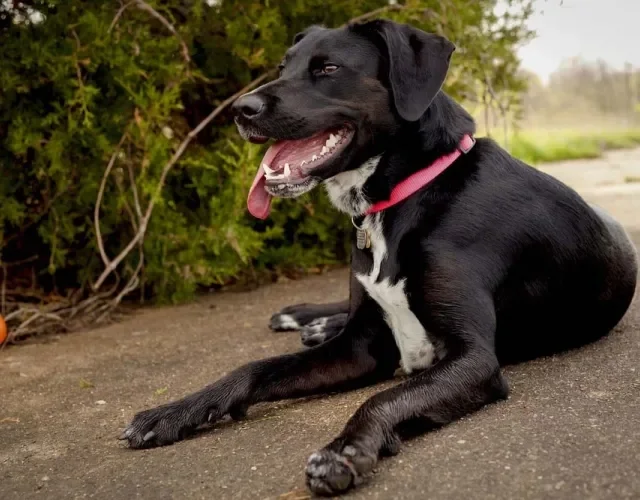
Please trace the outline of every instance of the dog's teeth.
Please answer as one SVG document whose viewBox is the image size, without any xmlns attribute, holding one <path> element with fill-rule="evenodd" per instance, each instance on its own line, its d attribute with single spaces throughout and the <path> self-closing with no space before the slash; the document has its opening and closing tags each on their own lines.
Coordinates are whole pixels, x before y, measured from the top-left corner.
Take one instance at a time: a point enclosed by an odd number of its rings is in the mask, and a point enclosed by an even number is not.
<svg viewBox="0 0 640 500">
<path fill-rule="evenodd" d="M 300 163 L 300 166 L 304 166 L 307 162 L 308 161 L 304 160 Z"/>
<path fill-rule="evenodd" d="M 327 146 L 323 146 L 323 147 L 320 154 L 323 155 L 327 153 L 328 151 L 328 150 Z"/>
<path fill-rule="evenodd" d="M 276 173 L 276 170 L 273 170 L 263 165 L 263 168 L 265 168 L 266 174 L 266 178 L 270 180 L 272 180 L 282 178 L 285 176 L 285 173 Z"/>
<path fill-rule="evenodd" d="M 317 155 L 313 155 L 312 158 L 311 162 L 312 161 L 314 161 L 318 159 L 318 156 Z"/>
<path fill-rule="evenodd" d="M 290 176 L 291 173 L 290 166 L 287 162 L 284 167 L 284 176 L 286 177 Z"/>
<path fill-rule="evenodd" d="M 263 168 L 267 176 L 273 175 L 275 172 L 275 170 L 271 169 L 267 164 L 263 164 Z"/>
</svg>

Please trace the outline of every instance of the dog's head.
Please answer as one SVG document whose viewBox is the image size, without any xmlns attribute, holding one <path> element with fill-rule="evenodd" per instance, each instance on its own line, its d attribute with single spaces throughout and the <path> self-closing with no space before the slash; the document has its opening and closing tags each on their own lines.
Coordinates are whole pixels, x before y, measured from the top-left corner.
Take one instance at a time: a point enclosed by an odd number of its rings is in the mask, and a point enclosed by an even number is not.
<svg viewBox="0 0 640 500">
<path fill-rule="evenodd" d="M 378 20 L 336 29 L 312 27 L 297 35 L 282 60 L 279 78 L 239 98 L 233 106 L 239 132 L 247 140 L 260 143 L 275 139 L 260 165 L 249 195 L 248 204 L 251 213 L 260 219 L 268 216 L 272 196 L 295 197 L 310 190 L 321 182 L 345 171 L 357 168 L 366 160 L 385 151 L 389 142 L 404 124 L 420 119 L 440 90 L 446 76 L 454 45 L 442 36 L 427 33 L 407 25 Z"/>
</svg>

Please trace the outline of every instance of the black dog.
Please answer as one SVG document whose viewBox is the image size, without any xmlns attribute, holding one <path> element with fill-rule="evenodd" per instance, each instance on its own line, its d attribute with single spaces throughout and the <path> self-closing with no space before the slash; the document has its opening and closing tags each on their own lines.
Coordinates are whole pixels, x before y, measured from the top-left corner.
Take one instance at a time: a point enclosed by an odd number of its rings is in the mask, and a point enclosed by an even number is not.
<svg viewBox="0 0 640 500">
<path fill-rule="evenodd" d="M 249 141 L 277 140 L 261 164 L 248 200 L 249 210 L 259 218 L 268 216 L 271 196 L 294 197 L 323 182 L 336 206 L 353 217 L 355 226 L 348 316 L 338 334 L 316 346 L 297 353 L 249 363 L 206 388 L 183 399 L 137 414 L 122 436 L 134 449 L 168 444 L 181 439 L 196 427 L 224 416 L 240 417 L 251 404 L 361 386 L 392 377 L 399 365 L 413 377 L 371 398 L 358 410 L 335 440 L 311 456 L 306 467 L 307 482 L 312 491 L 326 495 L 343 491 L 361 482 L 383 453 L 396 453 L 405 430 L 415 431 L 415 423 L 438 427 L 508 395 L 500 365 L 577 347 L 602 337 L 622 319 L 634 295 L 637 275 L 636 250 L 621 226 L 601 211 L 590 206 L 571 188 L 513 158 L 490 139 L 481 139 L 471 148 L 468 140 L 475 130 L 473 119 L 441 90 L 455 46 L 445 38 L 392 22 L 376 21 L 334 30 L 314 27 L 296 37 L 282 64 L 280 78 L 240 98 L 234 105 L 239 131 Z M 459 149 L 463 152 L 438 177 L 407 198 L 369 216 L 373 205 L 394 196 L 394 187 Z M 347 314 L 346 304 L 297 307 L 293 316 L 313 318 Z"/>
</svg>

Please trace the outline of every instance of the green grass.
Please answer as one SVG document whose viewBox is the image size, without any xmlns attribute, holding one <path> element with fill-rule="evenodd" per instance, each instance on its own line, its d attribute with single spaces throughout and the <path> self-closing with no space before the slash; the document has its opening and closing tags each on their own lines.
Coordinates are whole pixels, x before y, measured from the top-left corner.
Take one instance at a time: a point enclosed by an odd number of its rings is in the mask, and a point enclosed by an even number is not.
<svg viewBox="0 0 640 500">
<path fill-rule="evenodd" d="M 640 128 L 636 129 L 610 129 L 605 131 L 589 130 L 525 130 L 512 135 L 508 141 L 507 148 L 515 157 L 533 165 L 546 162 L 551 162 L 575 159 L 596 158 L 601 156 L 606 150 L 640 147 Z M 495 139 L 504 145 L 504 141 L 496 134 Z"/>
</svg>

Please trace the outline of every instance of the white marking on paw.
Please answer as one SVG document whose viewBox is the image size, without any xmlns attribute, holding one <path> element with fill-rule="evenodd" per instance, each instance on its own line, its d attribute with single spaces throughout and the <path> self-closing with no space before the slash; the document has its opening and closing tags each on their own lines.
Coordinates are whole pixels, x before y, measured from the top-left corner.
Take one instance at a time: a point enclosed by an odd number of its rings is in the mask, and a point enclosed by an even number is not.
<svg viewBox="0 0 640 500">
<path fill-rule="evenodd" d="M 362 227 L 370 233 L 373 263 L 369 274 L 356 274 L 356 278 L 360 281 L 369 294 L 380 306 L 384 312 L 385 319 L 391 330 L 401 355 L 401 366 L 405 372 L 409 373 L 414 370 L 426 368 L 432 364 L 435 356 L 434 346 L 429 340 L 426 330 L 411 310 L 405 290 L 406 277 L 393 284 L 387 276 L 379 281 L 382 263 L 387 256 L 387 247 L 383 232 L 380 214 L 365 217 Z"/>
<path fill-rule="evenodd" d="M 307 472 L 312 475 L 316 477 L 322 477 L 326 475 L 328 471 L 327 463 L 319 453 L 315 452 L 309 457 L 307 464 Z"/>
<path fill-rule="evenodd" d="M 314 334 L 323 332 L 327 324 L 329 317 L 322 317 L 314 320 L 309 323 L 304 329 L 309 332 Z"/>
<path fill-rule="evenodd" d="M 371 204 L 364 194 L 363 189 L 364 184 L 374 172 L 382 156 L 376 156 L 366 161 L 363 165 L 356 169 L 343 172 L 325 181 L 325 186 L 330 199 L 333 205 L 340 210 L 351 215 L 359 215 L 365 212 Z"/>
<path fill-rule="evenodd" d="M 281 328 L 292 329 L 298 329 L 301 327 L 298 323 L 291 315 L 285 314 L 280 314 L 277 318 L 277 326 Z"/>
</svg>

